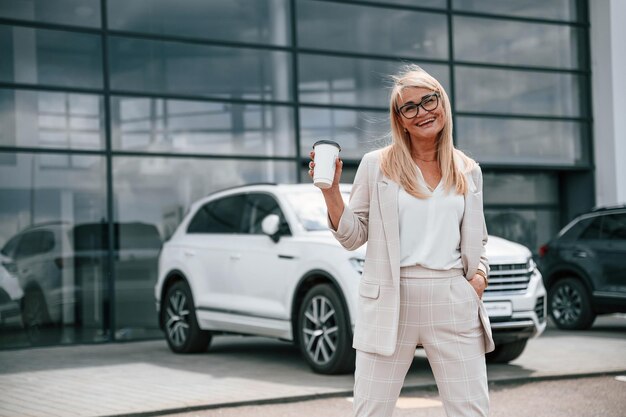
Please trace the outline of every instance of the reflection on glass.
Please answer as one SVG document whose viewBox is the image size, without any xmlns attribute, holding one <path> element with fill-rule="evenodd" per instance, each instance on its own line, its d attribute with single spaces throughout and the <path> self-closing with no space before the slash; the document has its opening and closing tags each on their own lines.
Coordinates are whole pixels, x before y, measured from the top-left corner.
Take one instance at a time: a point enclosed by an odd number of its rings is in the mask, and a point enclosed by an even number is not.
<svg viewBox="0 0 626 417">
<path fill-rule="evenodd" d="M 578 53 L 577 44 L 580 34 L 580 30 L 569 26 L 529 23 L 481 18 L 455 17 L 453 22 L 454 32 L 454 49 L 455 59 L 465 61 L 485 63 L 483 62 L 511 65 L 521 65 L 566 68 L 578 68 Z"/>
<path fill-rule="evenodd" d="M 0 81 L 14 83 L 37 84 L 69 87 L 102 88 L 101 38 L 97 35 L 74 33 L 54 30 L 38 29 L 0 25 L 0 49 L 2 56 L 0 63 Z"/>
<path fill-rule="evenodd" d="M 390 75 L 397 73 L 406 62 L 362 59 L 315 55 L 299 54 L 299 98 L 301 102 L 313 103 L 336 104 L 387 108 L 389 104 L 389 89 L 391 85 Z M 449 89 L 449 70 L 448 66 L 432 64 L 418 64 L 424 69 L 440 81 L 444 88 Z"/>
<path fill-rule="evenodd" d="M 453 0 L 453 8 L 459 10 L 474 12 L 490 13 L 535 18 L 562 20 L 572 21 L 577 19 L 576 4 L 576 0 L 553 0 L 549 1 L 541 0 Z"/>
<path fill-rule="evenodd" d="M 3 312 L 0 324 L 0 348 L 61 343 L 102 341 L 107 339 L 109 325 L 107 316 L 106 277 L 105 263 L 107 252 L 101 248 L 84 249 L 86 245 L 97 237 L 85 231 L 86 224 L 97 228 L 106 223 L 106 207 L 105 166 L 103 157 L 78 155 L 52 167 L 45 163 L 45 155 L 18 153 L 11 164 L 0 165 L 0 225 L 0 283 L 5 291 L 10 294 L 10 301 L 1 303 L 0 309 L 8 308 L 13 313 L 7 317 Z"/>
<path fill-rule="evenodd" d="M 190 37 L 265 44 L 286 45 L 290 44 L 289 5 L 288 0 L 237 0 L 221 1 L 189 0 L 174 2 L 167 0 L 107 0 L 109 24 L 110 29 L 165 35 L 186 36 Z"/>
<path fill-rule="evenodd" d="M 483 172 L 484 204 L 552 204 L 557 205 L 559 196 L 558 183 L 558 177 L 556 174 L 540 173 L 505 173 Z"/>
<path fill-rule="evenodd" d="M 160 152 L 186 152 L 216 154 L 233 154 L 263 156 L 295 156 L 295 147 L 293 121 L 293 111 L 290 107 L 250 104 L 240 104 L 126 97 L 112 97 L 113 147 L 118 149 Z"/>
<path fill-rule="evenodd" d="M 380 3 L 384 3 L 402 5 L 420 7 L 447 8 L 447 0 L 420 0 L 418 3 L 414 0 L 374 0 L 371 2 Z"/>
<path fill-rule="evenodd" d="M 290 56 L 287 52 L 190 44 L 172 42 L 110 37 L 110 50 L 111 88 L 120 90 L 204 96 L 213 96 L 225 98 L 262 100 L 291 100 L 292 96 L 290 89 L 291 81 Z"/>
<path fill-rule="evenodd" d="M 430 13 L 398 9 L 393 9 L 310 0 L 299 2 L 297 7 L 298 39 L 299 46 L 307 48 L 326 49 L 355 53 L 365 53 L 422 58 L 437 58 L 444 59 L 448 57 L 448 28 L 446 15 L 442 13 Z"/>
<path fill-rule="evenodd" d="M 0 134 L 0 146 L 42 147 L 78 149 L 102 149 L 104 145 L 103 124 L 103 106 L 102 97 L 82 94 L 0 89 L 0 124 L 3 128 Z"/>
<path fill-rule="evenodd" d="M 287 200 L 295 213 L 298 220 L 302 226 L 307 231 L 328 231 L 327 214 L 327 206 L 321 193 L 315 190 L 304 192 L 295 192 L 285 193 Z M 350 194 L 347 192 L 342 192 L 341 195 L 346 205 L 348 204 Z"/>
<path fill-rule="evenodd" d="M 521 244 L 527 247 L 535 254 L 540 246 L 550 240 L 559 231 L 558 222 L 558 211 L 549 209 L 536 209 L 532 210 L 520 209 L 494 209 L 486 207 L 484 211 L 488 232 L 489 234 L 501 237 Z"/>
<path fill-rule="evenodd" d="M 538 165 L 543 164 L 572 166 L 586 163 L 587 156 L 582 143 L 581 132 L 583 125 L 577 122 L 516 119 L 501 119 L 464 117 L 458 116 L 457 121 L 457 130 L 458 146 L 463 149 L 483 163 Z"/>
<path fill-rule="evenodd" d="M 0 16 L 6 18 L 71 25 L 91 27 L 100 27 L 101 22 L 100 7 L 100 0 L 57 0 L 53 1 L 47 0 L 9 0 L 0 2 Z"/>
<path fill-rule="evenodd" d="M 389 117 L 387 112 L 365 112 L 348 110 L 322 109 L 301 107 L 300 112 L 301 140 L 300 155 L 305 158 L 309 158 L 309 153 L 313 145 L 317 140 L 326 139 L 338 142 L 341 146 L 341 157 L 345 159 L 360 159 L 366 153 L 372 150 L 377 149 L 389 143 L 390 139 L 388 135 L 389 129 Z"/>
<path fill-rule="evenodd" d="M 533 71 L 523 71 L 492 69 L 457 66 L 455 83 L 457 110 L 471 112 L 507 113 L 550 116 L 559 116 L 576 117 L 581 115 L 580 91 L 581 78 L 572 74 L 564 74 Z"/>
</svg>

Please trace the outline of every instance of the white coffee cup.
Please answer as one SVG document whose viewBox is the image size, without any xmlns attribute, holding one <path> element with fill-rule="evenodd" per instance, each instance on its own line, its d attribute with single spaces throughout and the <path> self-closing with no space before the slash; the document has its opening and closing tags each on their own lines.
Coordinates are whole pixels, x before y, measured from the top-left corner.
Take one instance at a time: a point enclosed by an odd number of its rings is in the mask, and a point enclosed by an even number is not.
<svg viewBox="0 0 626 417">
<path fill-rule="evenodd" d="M 314 159 L 315 164 L 314 171 L 314 185 L 322 189 L 326 189 L 331 187 L 334 179 L 336 162 L 341 149 L 339 144 L 333 141 L 327 140 L 318 140 L 313 146 L 315 154 Z"/>
</svg>

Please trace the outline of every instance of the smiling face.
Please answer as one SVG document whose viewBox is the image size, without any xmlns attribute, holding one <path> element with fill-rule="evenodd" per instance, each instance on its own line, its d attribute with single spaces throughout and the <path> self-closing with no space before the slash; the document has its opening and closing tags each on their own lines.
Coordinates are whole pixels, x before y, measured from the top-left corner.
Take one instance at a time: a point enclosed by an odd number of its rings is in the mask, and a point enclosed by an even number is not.
<svg viewBox="0 0 626 417">
<path fill-rule="evenodd" d="M 395 114 L 403 128 L 407 130 L 411 138 L 421 140 L 435 140 L 445 125 L 445 114 L 441 98 L 438 98 L 439 102 L 436 108 L 430 111 L 426 111 L 421 105 L 416 117 L 409 119 L 399 114 Z M 409 103 L 420 104 L 425 97 L 435 93 L 432 90 L 420 87 L 410 87 L 403 90 L 401 95 L 398 99 L 397 108 L 404 106 Z"/>
</svg>

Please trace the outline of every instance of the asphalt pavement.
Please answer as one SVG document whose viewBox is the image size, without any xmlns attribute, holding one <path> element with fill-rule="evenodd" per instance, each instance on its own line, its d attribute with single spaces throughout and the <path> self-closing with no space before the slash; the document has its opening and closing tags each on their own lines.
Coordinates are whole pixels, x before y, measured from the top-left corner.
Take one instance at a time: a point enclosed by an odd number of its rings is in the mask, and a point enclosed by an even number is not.
<svg viewBox="0 0 626 417">
<path fill-rule="evenodd" d="M 266 338 L 252 337 L 218 336 L 208 352 L 194 355 L 174 355 L 163 340 L 142 342 L 34 348 L 0 352 L 0 416 L 64 416 L 162 415 L 172 413 L 281 402 L 295 402 L 319 398 L 350 397 L 354 380 L 352 375 L 326 376 L 312 373 L 297 350 L 290 344 Z M 565 332 L 550 327 L 541 337 L 531 340 L 522 356 L 509 365 L 488 365 L 489 382 L 495 387 L 505 383 L 563 379 L 578 376 L 626 374 L 626 315 L 599 317 L 592 330 L 581 332 Z M 404 389 L 434 390 L 435 383 L 423 351 L 418 349 Z"/>
</svg>

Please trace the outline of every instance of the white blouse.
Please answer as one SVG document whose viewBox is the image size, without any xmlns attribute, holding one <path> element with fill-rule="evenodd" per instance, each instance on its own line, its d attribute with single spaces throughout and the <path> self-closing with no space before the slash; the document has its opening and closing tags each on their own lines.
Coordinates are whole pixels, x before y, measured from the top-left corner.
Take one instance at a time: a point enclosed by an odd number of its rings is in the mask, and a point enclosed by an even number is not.
<svg viewBox="0 0 626 417">
<path fill-rule="evenodd" d="M 408 194 L 403 187 L 399 187 L 398 206 L 399 210 L 400 244 L 401 255 L 400 266 L 419 265 L 430 269 L 445 270 L 456 268 L 463 268 L 460 249 L 460 229 L 465 207 L 463 195 L 458 194 L 453 190 L 447 193 L 441 181 L 431 193 L 418 167 L 418 182 L 430 194 L 429 198 L 419 199 Z"/>
</svg>

